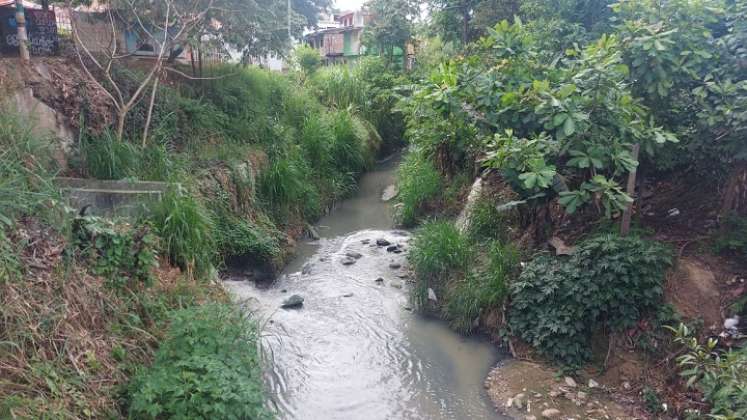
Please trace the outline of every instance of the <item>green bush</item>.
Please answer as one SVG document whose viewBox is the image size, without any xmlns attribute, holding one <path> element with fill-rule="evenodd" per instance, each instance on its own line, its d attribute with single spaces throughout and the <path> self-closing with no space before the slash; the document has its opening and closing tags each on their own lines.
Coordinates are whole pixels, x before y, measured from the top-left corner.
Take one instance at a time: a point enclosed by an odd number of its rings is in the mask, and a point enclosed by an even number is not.
<svg viewBox="0 0 747 420">
<path fill-rule="evenodd" d="M 428 288 L 432 288 L 438 296 L 443 296 L 449 281 L 465 274 L 474 258 L 473 250 L 466 237 L 457 230 L 452 223 L 445 221 L 430 221 L 417 230 L 414 237 L 411 250 L 408 257 L 417 279 L 416 286 L 413 290 L 413 297 L 416 304 L 422 307 L 427 303 L 428 295 Z"/>
<path fill-rule="evenodd" d="M 331 146 L 329 152 L 333 160 L 333 165 L 337 172 L 351 174 L 356 177 L 369 166 L 368 157 L 366 151 L 366 142 L 368 135 L 365 129 L 357 119 L 347 111 L 342 110 L 335 113 L 332 118 L 332 131 L 334 135 L 334 141 Z"/>
<path fill-rule="evenodd" d="M 197 199 L 179 187 L 171 187 L 159 203 L 153 207 L 151 219 L 153 224 L 162 240 L 162 244 L 172 263 L 176 264 L 188 272 L 199 275 L 207 273 L 211 269 L 215 254 L 213 233 L 214 227 L 213 222 L 209 214 Z"/>
<path fill-rule="evenodd" d="M 129 387 L 129 413 L 132 418 L 153 419 L 169 418 L 192 419 L 216 418 L 229 419 L 263 419 L 272 417 L 265 408 L 261 366 L 258 350 L 258 334 L 256 326 L 231 306 L 220 304 L 209 304 L 203 306 L 179 311 L 174 314 L 166 337 L 157 351 L 152 367 L 143 370 L 133 378 Z"/>
<path fill-rule="evenodd" d="M 215 213 L 215 238 L 217 251 L 223 258 L 246 257 L 258 262 L 271 262 L 281 254 L 279 239 L 281 234 L 270 220 L 266 218 L 259 223 L 233 214 L 227 210 L 223 209 Z"/>
<path fill-rule="evenodd" d="M 473 329 L 474 322 L 485 310 L 490 309 L 500 308 L 508 292 L 508 285 L 516 272 L 519 265 L 519 252 L 510 245 L 501 245 L 498 241 L 494 241 L 490 246 L 487 257 L 488 261 L 485 267 L 474 268 L 467 274 L 465 279 L 456 282 L 449 288 L 445 297 L 445 304 L 443 308 L 444 317 L 449 321 L 451 327 L 460 332 L 467 333 Z"/>
<path fill-rule="evenodd" d="M 405 155 L 398 172 L 398 185 L 399 191 L 398 200 L 401 205 L 401 209 L 398 216 L 400 223 L 406 226 L 414 225 L 430 203 L 438 197 L 442 187 L 442 181 L 439 173 L 430 160 L 417 151 L 410 151 Z"/>
<path fill-rule="evenodd" d="M 587 361 L 590 355 L 590 341 L 592 333 L 600 329 L 618 331 L 632 327 L 644 316 L 655 310 L 662 302 L 664 272 L 671 263 L 671 253 L 667 248 L 657 243 L 634 237 L 619 237 L 612 235 L 603 235 L 583 241 L 571 257 L 557 257 L 546 254 L 539 255 L 528 263 L 516 282 L 512 283 L 510 288 L 512 301 L 509 316 L 509 325 L 511 333 L 521 338 L 555 361 L 574 368 Z"/>
<path fill-rule="evenodd" d="M 110 286 L 119 289 L 126 287 L 134 290 L 140 282 L 149 287 L 154 279 L 152 271 L 157 265 L 156 238 L 150 231 L 150 226 L 142 225 L 135 228 L 125 224 L 117 225 L 113 221 L 93 216 L 85 216 L 74 219 L 73 227 L 74 243 L 90 261 L 95 273 L 106 278 Z"/>
<path fill-rule="evenodd" d="M 729 253 L 740 257 L 747 260 L 747 217 L 740 217 L 731 215 L 724 222 L 725 226 L 718 235 L 715 241 L 715 248 L 718 253 Z"/>
<path fill-rule="evenodd" d="M 670 328 L 675 334 L 675 341 L 683 346 L 687 352 L 676 360 L 682 369 L 680 373 L 687 381 L 687 387 L 697 389 L 703 393 L 703 399 L 711 406 L 708 418 L 728 420 L 747 418 L 747 349 L 743 348 L 724 351 L 717 349 L 717 340 L 711 338 L 704 344 L 699 343 L 687 326 L 681 323 L 677 329 Z M 700 417 L 704 413 L 697 412 Z"/>
<path fill-rule="evenodd" d="M 286 156 L 278 156 L 260 175 L 258 182 L 259 197 L 263 200 L 268 208 L 268 212 L 276 223 L 288 223 L 294 217 L 313 219 L 321 215 L 321 204 L 318 190 L 310 181 L 312 176 L 306 162 L 297 155 L 288 155 Z"/>
</svg>

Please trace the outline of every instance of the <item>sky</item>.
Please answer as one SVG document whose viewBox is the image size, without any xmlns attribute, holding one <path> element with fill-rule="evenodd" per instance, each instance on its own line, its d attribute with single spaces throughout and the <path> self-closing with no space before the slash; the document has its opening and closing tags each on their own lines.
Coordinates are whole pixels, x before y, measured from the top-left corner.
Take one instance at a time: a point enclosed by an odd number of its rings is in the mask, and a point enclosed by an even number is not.
<svg viewBox="0 0 747 420">
<path fill-rule="evenodd" d="M 357 10 L 361 7 L 365 0 L 335 0 L 334 3 L 337 8 L 342 11 L 353 10 Z"/>
</svg>

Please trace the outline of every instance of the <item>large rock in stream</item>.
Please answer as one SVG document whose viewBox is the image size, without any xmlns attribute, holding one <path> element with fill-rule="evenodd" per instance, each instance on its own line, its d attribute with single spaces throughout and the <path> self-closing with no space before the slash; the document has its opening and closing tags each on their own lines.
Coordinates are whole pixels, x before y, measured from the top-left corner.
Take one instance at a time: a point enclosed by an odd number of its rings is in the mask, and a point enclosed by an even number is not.
<svg viewBox="0 0 747 420">
<path fill-rule="evenodd" d="M 304 298 L 299 295 L 295 294 L 284 300 L 281 306 L 283 308 L 288 309 L 293 308 L 297 308 L 302 306 L 304 301 Z"/>
</svg>

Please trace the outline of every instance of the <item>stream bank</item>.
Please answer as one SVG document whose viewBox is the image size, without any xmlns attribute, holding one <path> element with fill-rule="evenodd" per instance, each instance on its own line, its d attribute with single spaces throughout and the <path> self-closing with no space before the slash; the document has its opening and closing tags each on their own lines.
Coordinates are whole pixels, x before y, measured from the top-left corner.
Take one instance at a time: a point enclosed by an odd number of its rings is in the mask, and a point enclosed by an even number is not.
<svg viewBox="0 0 747 420">
<path fill-rule="evenodd" d="M 353 197 L 340 203 L 334 211 L 320 220 L 317 226 L 320 239 L 300 242 L 295 257 L 271 285 L 256 284 L 237 276 L 224 283 L 238 299 L 246 302 L 265 323 L 262 346 L 271 370 L 266 374 L 272 401 L 280 418 L 329 419 L 467 419 L 492 419 L 497 417 L 482 383 L 492 366 L 502 357 L 487 339 L 463 337 L 449 329 L 443 322 L 414 313 L 408 299 L 409 278 L 406 255 L 410 238 L 409 232 L 393 229 L 393 207 L 381 199 L 382 192 L 393 183 L 398 161 L 396 157 L 381 162 L 361 179 L 359 190 Z M 280 309 L 284 300 L 296 294 L 305 299 L 301 309 Z M 400 246 L 394 249 L 386 242 Z"/>
</svg>

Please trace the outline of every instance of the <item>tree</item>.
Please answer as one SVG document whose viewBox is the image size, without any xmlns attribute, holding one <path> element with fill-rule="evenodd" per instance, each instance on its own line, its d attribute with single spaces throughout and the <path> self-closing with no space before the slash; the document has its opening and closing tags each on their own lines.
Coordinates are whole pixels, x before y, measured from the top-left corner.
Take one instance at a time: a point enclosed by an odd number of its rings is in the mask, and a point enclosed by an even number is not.
<svg viewBox="0 0 747 420">
<path fill-rule="evenodd" d="M 366 47 L 379 53 L 387 58 L 387 64 L 392 65 L 396 48 L 401 48 L 404 54 L 408 42 L 412 39 L 414 32 L 414 21 L 419 12 L 418 3 L 413 0 L 370 0 L 363 6 L 373 16 L 369 25 L 364 29 L 364 43 Z"/>
<path fill-rule="evenodd" d="M 301 45 L 296 48 L 294 52 L 294 60 L 296 64 L 300 69 L 305 77 L 311 76 L 321 65 L 321 56 L 317 50 L 307 45 Z"/>
</svg>

